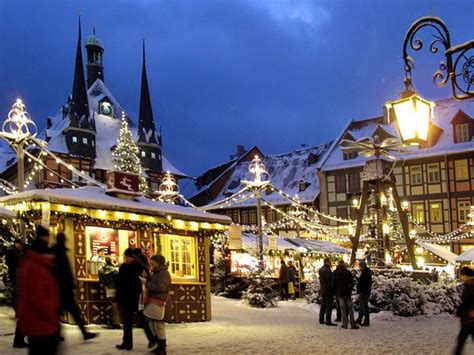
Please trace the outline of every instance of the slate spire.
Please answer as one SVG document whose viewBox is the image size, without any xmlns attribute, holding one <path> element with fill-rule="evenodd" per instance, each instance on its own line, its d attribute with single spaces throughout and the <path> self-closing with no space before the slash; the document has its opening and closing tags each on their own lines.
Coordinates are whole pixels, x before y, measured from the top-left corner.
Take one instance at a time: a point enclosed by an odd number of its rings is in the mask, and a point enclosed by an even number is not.
<svg viewBox="0 0 474 355">
<path fill-rule="evenodd" d="M 146 66 L 145 45 L 145 41 L 143 38 L 143 59 L 142 68 L 141 87 L 140 100 L 139 113 L 138 136 L 138 143 L 158 144 L 156 137 L 156 134 L 152 109 L 150 96 L 147 75 Z"/>
</svg>

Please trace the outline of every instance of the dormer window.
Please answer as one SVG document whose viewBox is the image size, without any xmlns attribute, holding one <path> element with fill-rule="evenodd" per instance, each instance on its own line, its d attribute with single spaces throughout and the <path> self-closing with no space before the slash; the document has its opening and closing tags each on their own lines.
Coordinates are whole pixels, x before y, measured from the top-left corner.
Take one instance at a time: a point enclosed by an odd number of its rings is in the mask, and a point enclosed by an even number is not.
<svg viewBox="0 0 474 355">
<path fill-rule="evenodd" d="M 343 152 L 343 159 L 346 160 L 350 160 L 355 159 L 358 155 L 358 153 L 354 151 L 352 152 Z"/>
<path fill-rule="evenodd" d="M 469 131 L 469 127 L 468 123 L 462 123 L 464 124 L 459 124 L 455 125 L 455 136 L 456 134 L 455 141 L 457 143 L 461 143 L 470 141 Z"/>
<path fill-rule="evenodd" d="M 316 163 L 318 159 L 318 156 L 316 154 L 310 153 L 308 157 L 308 164 L 311 165 Z"/>
<path fill-rule="evenodd" d="M 310 184 L 305 181 L 301 180 L 299 183 L 299 192 L 302 192 L 306 190 L 306 189 L 309 185 Z"/>
</svg>

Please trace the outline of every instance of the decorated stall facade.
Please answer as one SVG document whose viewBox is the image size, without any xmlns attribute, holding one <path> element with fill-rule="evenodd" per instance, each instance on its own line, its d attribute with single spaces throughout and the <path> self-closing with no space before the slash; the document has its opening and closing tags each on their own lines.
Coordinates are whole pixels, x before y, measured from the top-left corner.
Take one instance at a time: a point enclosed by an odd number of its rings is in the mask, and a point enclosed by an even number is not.
<svg viewBox="0 0 474 355">
<path fill-rule="evenodd" d="M 110 303 L 106 301 L 105 291 L 97 276 L 97 252 L 102 249 L 120 264 L 124 250 L 129 247 L 138 247 L 148 256 L 161 251 L 169 263 L 169 268 L 172 278 L 172 286 L 166 314 L 167 322 L 186 322 L 207 321 L 211 319 L 209 238 L 215 233 L 223 232 L 230 222 L 229 218 L 199 211 L 194 209 L 155 201 L 142 197 L 120 198 L 106 193 L 105 188 L 95 187 L 86 187 L 76 189 L 32 190 L 0 198 L 0 203 L 3 207 L 19 213 L 30 222 L 48 226 L 53 236 L 60 231 L 66 233 L 68 253 L 77 283 L 76 296 L 79 306 L 87 323 L 101 324 L 105 322 Z"/>
</svg>

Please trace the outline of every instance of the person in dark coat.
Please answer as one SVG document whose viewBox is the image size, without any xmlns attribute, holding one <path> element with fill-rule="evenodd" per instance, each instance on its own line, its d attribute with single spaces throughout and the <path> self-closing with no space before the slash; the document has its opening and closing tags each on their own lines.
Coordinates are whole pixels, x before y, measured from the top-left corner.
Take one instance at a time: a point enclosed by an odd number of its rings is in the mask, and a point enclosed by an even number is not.
<svg viewBox="0 0 474 355">
<path fill-rule="evenodd" d="M 131 248 L 127 248 L 124 253 L 124 263 L 119 268 L 118 276 L 117 280 L 116 299 L 121 315 L 123 323 L 123 338 L 122 343 L 116 346 L 117 349 L 124 350 L 131 350 L 133 347 L 133 335 L 132 331 L 134 315 L 138 311 L 139 298 L 142 291 L 142 286 L 139 278 L 143 270 L 143 268 L 136 262 Z"/>
<path fill-rule="evenodd" d="M 293 300 L 295 300 L 295 289 L 296 281 L 297 271 L 292 261 L 289 261 L 288 264 L 288 272 L 289 276 L 288 291 L 289 297 Z M 291 284 L 291 288 L 290 286 Z"/>
<path fill-rule="evenodd" d="M 360 276 L 358 277 L 357 288 L 357 293 L 359 296 L 359 305 L 360 307 L 357 322 L 363 326 L 370 326 L 369 309 L 368 305 L 372 287 L 372 274 L 371 270 L 367 265 L 366 261 L 361 261 L 359 265 L 361 272 Z M 362 324 L 362 320 L 365 316 L 364 322 Z"/>
<path fill-rule="evenodd" d="M 333 288 L 335 293 L 338 298 L 340 304 L 342 316 L 342 327 L 347 329 L 348 325 L 348 316 L 349 316 L 352 329 L 359 329 L 354 319 L 353 304 L 352 305 L 351 295 L 354 285 L 354 279 L 352 274 L 347 268 L 344 261 L 340 260 L 336 269 L 333 275 Z"/>
<path fill-rule="evenodd" d="M 13 243 L 12 247 L 7 250 L 5 263 L 8 267 L 8 271 L 9 281 L 12 286 L 12 301 L 14 310 L 16 311 L 17 290 L 16 289 L 16 275 L 19 263 L 24 253 L 24 245 L 21 239 L 16 238 Z M 24 348 L 28 346 L 24 339 L 25 337 L 21 332 L 17 323 L 13 344 L 13 348 Z"/>
<path fill-rule="evenodd" d="M 474 271 L 468 267 L 463 267 L 460 272 L 461 281 L 464 281 L 464 289 L 461 298 L 461 303 L 456 312 L 456 316 L 460 317 L 461 323 L 461 328 L 458 336 L 457 345 L 455 352 L 456 355 L 461 355 L 465 342 L 470 334 L 474 341 Z"/>
<path fill-rule="evenodd" d="M 97 333 L 89 332 L 86 330 L 83 318 L 82 318 L 80 310 L 75 299 L 74 290 L 76 287 L 73 274 L 70 265 L 67 254 L 67 249 L 65 245 L 66 237 L 64 233 L 58 233 L 56 239 L 56 243 L 53 247 L 52 250 L 55 256 L 56 266 L 56 273 L 60 287 L 61 297 L 61 309 L 63 313 L 69 312 L 80 329 L 85 340 L 91 339 L 97 336 Z"/>
<path fill-rule="evenodd" d="M 17 288 L 18 292 L 17 307 L 17 315 L 20 331 L 28 337 L 29 355 L 52 355 L 56 353 L 59 339 L 60 327 L 60 313 L 61 305 L 59 284 L 55 272 L 56 267 L 54 257 L 48 245 L 50 236 L 47 229 L 40 226 L 37 230 L 37 236 L 31 247 L 27 250 L 17 272 Z"/>
<path fill-rule="evenodd" d="M 321 306 L 319 316 L 319 324 L 325 324 L 329 326 L 335 326 L 336 324 L 332 323 L 331 318 L 333 306 L 334 294 L 332 284 L 333 273 L 331 269 L 331 261 L 329 257 L 324 258 L 324 264 L 318 271 L 319 276 L 321 299 Z"/>
<path fill-rule="evenodd" d="M 102 267 L 98 270 L 99 279 L 103 285 L 106 291 L 106 298 L 111 304 L 110 310 L 108 314 L 110 327 L 113 329 L 117 329 L 120 328 L 120 323 L 118 307 L 116 301 L 116 286 L 117 282 L 118 272 L 112 261 L 110 256 L 105 256 L 105 262 Z"/>
<path fill-rule="evenodd" d="M 281 264 L 279 272 L 279 274 L 280 296 L 281 300 L 288 300 L 288 290 L 289 276 L 289 272 L 284 260 L 281 260 Z"/>
</svg>

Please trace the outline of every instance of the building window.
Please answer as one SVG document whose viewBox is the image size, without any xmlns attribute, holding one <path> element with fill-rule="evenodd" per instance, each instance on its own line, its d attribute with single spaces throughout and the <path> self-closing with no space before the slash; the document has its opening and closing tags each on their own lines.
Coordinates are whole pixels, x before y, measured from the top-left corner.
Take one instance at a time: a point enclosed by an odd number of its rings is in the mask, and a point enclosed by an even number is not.
<svg viewBox="0 0 474 355">
<path fill-rule="evenodd" d="M 440 202 L 434 202 L 430 203 L 430 222 L 433 223 L 438 223 L 442 222 L 442 206 Z"/>
<path fill-rule="evenodd" d="M 156 154 L 153 152 L 151 152 L 151 158 L 154 159 L 156 158 Z"/>
<path fill-rule="evenodd" d="M 84 142 L 82 143 L 87 145 L 88 143 L 88 139 L 85 137 L 84 136 L 82 141 Z"/>
<path fill-rule="evenodd" d="M 466 123 L 462 124 L 457 124 L 455 127 L 456 139 L 456 143 L 461 143 L 470 141 L 468 124 Z"/>
<path fill-rule="evenodd" d="M 469 200 L 465 201 L 459 201 L 457 202 L 458 216 L 458 222 L 466 222 L 469 220 L 470 206 L 471 204 Z"/>
<path fill-rule="evenodd" d="M 455 178 L 457 181 L 468 180 L 469 178 L 468 164 L 468 160 L 467 159 L 463 159 L 461 160 L 457 160 L 454 162 L 455 168 Z"/>
<path fill-rule="evenodd" d="M 276 221 L 275 216 L 275 211 L 273 209 L 269 208 L 267 211 L 267 222 L 270 223 L 274 223 Z"/>
<path fill-rule="evenodd" d="M 195 240 L 193 237 L 172 235 L 164 235 L 165 255 L 166 259 L 169 263 L 169 270 L 172 277 L 185 278 L 196 278 L 196 257 Z"/>
<path fill-rule="evenodd" d="M 145 151 L 141 151 L 141 155 L 142 157 L 146 157 L 146 152 Z"/>
<path fill-rule="evenodd" d="M 242 211 L 241 212 L 241 224 L 244 225 L 248 225 L 249 223 L 249 218 L 248 211 L 246 210 Z"/>
<path fill-rule="evenodd" d="M 349 192 L 360 192 L 360 179 L 359 172 L 352 172 L 354 173 L 349 173 L 348 178 L 349 176 Z"/>
<path fill-rule="evenodd" d="M 340 175 L 335 175 L 336 187 L 336 192 L 339 193 L 345 193 L 346 191 L 346 187 L 345 174 L 338 174 Z"/>
<path fill-rule="evenodd" d="M 421 166 L 413 166 L 411 167 L 410 168 L 410 177 L 411 185 L 421 185 L 423 181 L 422 176 L 422 170 Z"/>
<path fill-rule="evenodd" d="M 75 143 L 77 143 L 77 137 L 75 136 L 72 137 L 72 142 Z"/>
<path fill-rule="evenodd" d="M 346 207 L 338 207 L 336 210 L 336 214 L 338 218 L 347 219 L 348 217 L 348 212 Z"/>
<path fill-rule="evenodd" d="M 238 223 L 240 222 L 239 217 L 239 210 L 233 210 L 232 213 L 232 220 L 234 223 Z"/>
<path fill-rule="evenodd" d="M 436 183 L 440 182 L 440 173 L 439 164 L 437 163 L 433 164 L 428 164 L 427 168 L 428 172 L 428 182 L 431 183 Z"/>
<path fill-rule="evenodd" d="M 412 204 L 412 218 L 418 223 L 423 223 L 425 222 L 424 209 L 424 204 L 422 203 L 415 203 L 417 204 Z"/>
<path fill-rule="evenodd" d="M 252 225 L 256 225 L 257 223 L 256 212 L 257 211 L 252 209 L 252 210 L 249 211 L 249 224 Z"/>
<path fill-rule="evenodd" d="M 96 146 L 95 145 L 95 142 L 92 138 L 91 143 L 92 147 Z"/>
<path fill-rule="evenodd" d="M 350 160 L 355 159 L 358 155 L 358 153 L 356 152 L 343 152 L 343 160 Z"/>
</svg>

